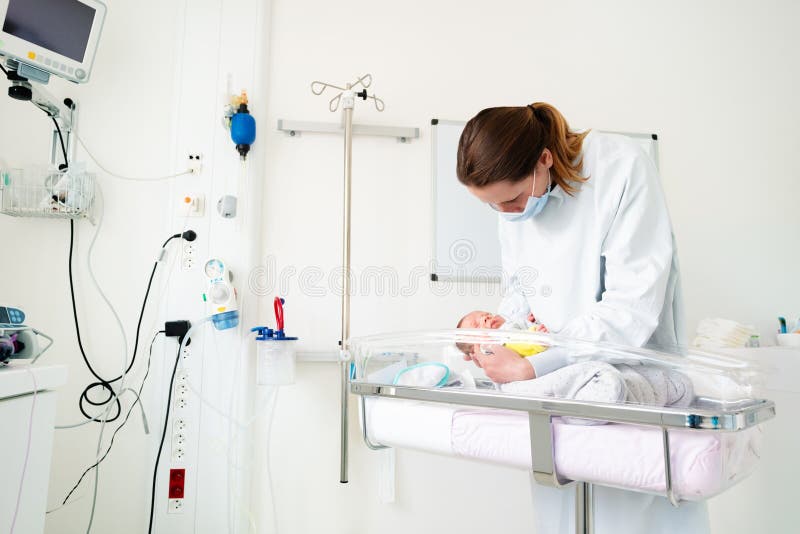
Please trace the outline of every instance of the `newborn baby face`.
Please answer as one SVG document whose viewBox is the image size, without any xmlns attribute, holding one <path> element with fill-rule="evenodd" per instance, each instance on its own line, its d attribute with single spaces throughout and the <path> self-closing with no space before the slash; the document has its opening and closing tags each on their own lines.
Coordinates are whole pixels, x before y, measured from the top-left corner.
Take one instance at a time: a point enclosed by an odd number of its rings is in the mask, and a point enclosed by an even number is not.
<svg viewBox="0 0 800 534">
<path fill-rule="evenodd" d="M 473 311 L 466 315 L 462 320 L 459 326 L 460 328 L 481 329 L 496 329 L 503 325 L 505 321 L 501 316 L 492 314 L 484 311 Z"/>
</svg>

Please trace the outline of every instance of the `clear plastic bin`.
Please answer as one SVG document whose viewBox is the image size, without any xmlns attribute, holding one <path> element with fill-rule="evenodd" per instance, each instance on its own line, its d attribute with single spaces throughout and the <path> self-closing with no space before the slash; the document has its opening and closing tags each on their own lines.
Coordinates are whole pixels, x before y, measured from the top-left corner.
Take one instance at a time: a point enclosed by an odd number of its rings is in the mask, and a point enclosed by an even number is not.
<svg viewBox="0 0 800 534">
<path fill-rule="evenodd" d="M 296 346 L 297 338 L 284 336 L 282 332 L 277 332 L 265 327 L 258 327 L 251 330 L 259 333 L 256 338 L 257 352 L 257 373 L 256 380 L 258 385 L 286 385 L 293 384 L 295 379 L 296 357 Z"/>
<path fill-rule="evenodd" d="M 492 390 L 512 394 L 640 405 L 668 406 L 679 402 L 683 406 L 693 406 L 711 397 L 717 402 L 735 404 L 753 397 L 753 387 L 764 380 L 765 370 L 730 356 L 694 349 L 683 351 L 665 352 L 575 340 L 549 334 L 515 330 L 478 330 L 461 329 L 453 330 L 399 333 L 351 339 L 350 345 L 355 367 L 354 381 L 421 387 L 454 387 L 464 389 Z M 526 352 L 533 346 L 542 347 L 544 351 L 529 357 L 533 359 L 559 354 L 563 363 L 562 369 L 536 380 L 507 383 L 494 383 L 474 361 L 479 358 L 490 358 L 495 354 L 515 354 L 519 351 Z M 601 381 L 614 386 L 614 394 L 594 396 L 594 391 L 578 391 L 554 380 L 552 375 L 563 375 L 565 381 L 572 381 L 579 372 L 568 373 L 577 365 L 587 368 L 598 386 Z M 648 392 L 641 389 L 664 389 L 656 380 L 667 380 L 673 398 L 664 400 L 662 391 Z M 674 399 L 674 387 L 687 388 L 684 395 Z M 545 391 L 539 386 L 550 381 L 552 386 Z"/>
</svg>

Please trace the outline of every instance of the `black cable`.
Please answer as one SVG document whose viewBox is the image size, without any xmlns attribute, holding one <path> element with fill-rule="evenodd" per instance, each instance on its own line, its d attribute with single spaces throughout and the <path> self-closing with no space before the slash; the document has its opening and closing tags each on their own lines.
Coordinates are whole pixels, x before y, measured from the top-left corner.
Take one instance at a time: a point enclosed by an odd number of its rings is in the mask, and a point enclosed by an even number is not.
<svg viewBox="0 0 800 534">
<path fill-rule="evenodd" d="M 113 400 L 115 401 L 115 406 L 117 410 L 113 417 L 105 419 L 106 422 L 111 422 L 116 420 L 121 413 L 121 405 L 119 400 L 115 395 L 109 382 L 100 376 L 92 366 L 83 347 L 75 299 L 74 280 L 72 271 L 74 243 L 74 220 L 70 218 L 70 239 L 68 265 L 68 269 L 70 292 L 74 323 L 75 324 L 78 346 L 86 367 L 98 381 L 90 384 L 83 391 L 79 399 L 79 409 L 84 416 L 88 419 L 98 420 L 87 412 L 84 407 L 84 400 L 94 406 L 102 406 Z M 96 387 L 101 387 L 108 392 L 108 398 L 101 402 L 92 401 L 88 396 L 88 392 Z"/>
<path fill-rule="evenodd" d="M 131 414 L 137 403 L 141 403 L 141 395 L 146 381 L 149 374 L 152 356 L 152 348 L 157 336 L 164 333 L 162 329 L 154 335 L 149 346 L 148 357 L 146 371 L 138 390 L 136 400 L 131 404 L 124 420 L 115 430 L 106 451 L 100 459 L 95 463 L 84 471 L 74 486 L 67 494 L 63 500 L 62 505 L 66 504 L 69 498 L 80 485 L 83 480 L 88 473 L 99 465 L 109 454 L 113 446 L 115 438 L 117 434 L 127 422 Z"/>
<path fill-rule="evenodd" d="M 65 168 L 68 168 L 69 164 L 67 152 L 65 145 L 64 139 L 59 125 L 55 117 L 50 116 L 55 126 L 59 138 L 63 156 Z"/>
<path fill-rule="evenodd" d="M 166 407 L 166 412 L 164 418 L 164 424 L 161 438 L 155 462 L 153 474 L 149 521 L 148 534 L 152 534 L 154 511 L 154 506 L 158 468 L 168 426 L 175 375 L 181 354 L 181 344 L 179 343 L 178 349 L 169 385 Z M 191 340 L 186 340 L 187 346 Z"/>
<path fill-rule="evenodd" d="M 138 345 L 143 317 L 145 313 L 147 303 L 151 289 L 152 284 L 159 262 L 155 261 L 149 277 L 138 320 L 137 325 L 136 333 L 134 341 L 134 346 L 131 360 L 125 372 L 126 375 L 133 367 L 138 349 Z M 179 233 L 171 236 L 164 242 L 161 248 L 165 248 L 171 240 L 181 237 L 183 235 Z M 108 383 L 113 383 L 122 379 L 123 375 L 122 374 L 108 381 Z"/>
<path fill-rule="evenodd" d="M 4 68 L 2 64 L 0 62 L 0 68 L 7 77 L 8 75 L 8 71 Z"/>
<path fill-rule="evenodd" d="M 131 369 L 135 361 L 138 348 L 141 326 L 152 284 L 159 262 L 155 261 L 151 271 L 139 316 L 137 326 L 134 342 L 134 346 L 131 361 L 126 371 L 126 373 Z M 182 237 L 182 233 L 178 233 L 171 236 L 163 243 L 161 248 L 163 249 L 174 239 Z M 110 381 L 112 383 L 121 379 L 122 375 Z"/>
<path fill-rule="evenodd" d="M 74 319 L 79 348 L 87 367 L 98 380 L 87 385 L 82 392 L 79 398 L 79 409 L 84 417 L 99 422 L 103 422 L 103 420 L 89 414 L 84 405 L 89 404 L 96 407 L 105 405 L 114 400 L 116 411 L 113 416 L 104 420 L 108 422 L 112 422 L 118 419 L 121 414 L 121 405 L 113 391 L 112 384 L 122 379 L 124 375 L 131 371 L 137 356 L 142 323 L 153 282 L 159 262 L 155 261 L 151 271 L 139 315 L 131 360 L 124 373 L 109 380 L 104 379 L 94 370 L 89 361 L 82 343 L 74 296 L 74 283 L 72 273 L 72 258 L 74 238 L 74 221 L 70 219 L 70 245 L 69 268 L 70 289 L 72 301 Z M 196 239 L 196 233 L 191 230 L 175 234 L 166 239 L 161 248 L 164 249 L 173 239 L 183 238 L 189 241 Z M 100 401 L 93 401 L 89 395 L 95 388 L 102 388 L 109 396 Z"/>
</svg>

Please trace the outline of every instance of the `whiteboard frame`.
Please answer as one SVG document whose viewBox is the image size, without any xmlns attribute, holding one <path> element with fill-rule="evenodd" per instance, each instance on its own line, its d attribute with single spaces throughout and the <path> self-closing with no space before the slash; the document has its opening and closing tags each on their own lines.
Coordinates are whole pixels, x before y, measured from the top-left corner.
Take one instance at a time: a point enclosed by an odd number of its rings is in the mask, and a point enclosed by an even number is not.
<svg viewBox="0 0 800 534">
<path fill-rule="evenodd" d="M 431 255 L 432 260 L 431 265 L 432 269 L 438 267 L 437 260 L 438 237 L 437 226 L 437 189 L 438 145 L 437 140 L 438 136 L 435 133 L 435 127 L 441 124 L 455 126 L 465 126 L 467 121 L 450 120 L 433 118 L 431 121 L 431 144 L 432 148 L 431 159 L 431 198 L 433 231 Z M 463 283 L 482 282 L 499 284 L 502 280 L 501 276 L 479 277 L 481 278 L 444 275 L 439 274 L 435 272 L 430 272 L 430 282 L 450 282 Z"/>
<path fill-rule="evenodd" d="M 438 267 L 437 260 L 438 239 L 437 216 L 437 199 L 438 137 L 435 128 L 441 124 L 453 126 L 466 125 L 467 121 L 450 120 L 433 118 L 431 123 L 431 197 L 433 230 L 431 256 L 431 269 Z M 430 276 L 430 282 L 445 282 L 468 283 L 482 282 L 498 284 L 502 282 L 502 277 L 467 277 L 443 275 L 431 271 Z M 622 135 L 636 139 L 648 139 L 653 141 L 653 158 L 657 169 L 659 169 L 659 150 L 658 135 L 654 133 L 644 133 L 598 130 L 597 132 Z"/>
</svg>

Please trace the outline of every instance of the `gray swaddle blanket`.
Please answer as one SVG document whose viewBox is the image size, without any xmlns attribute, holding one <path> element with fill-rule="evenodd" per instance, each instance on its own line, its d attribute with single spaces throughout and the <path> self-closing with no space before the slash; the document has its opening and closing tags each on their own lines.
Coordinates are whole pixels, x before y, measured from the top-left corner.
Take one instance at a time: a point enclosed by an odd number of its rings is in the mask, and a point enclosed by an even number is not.
<svg viewBox="0 0 800 534">
<path fill-rule="evenodd" d="M 605 403 L 628 403 L 661 406 L 685 407 L 691 403 L 694 397 L 693 384 L 687 376 L 671 369 L 650 364 L 611 364 L 599 361 L 586 361 L 567 366 L 541 377 L 530 380 L 513 382 L 501 385 L 500 388 L 503 392 Z"/>
</svg>

